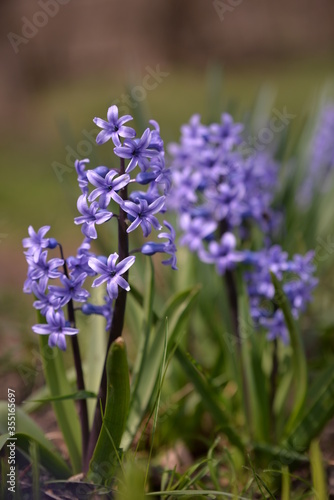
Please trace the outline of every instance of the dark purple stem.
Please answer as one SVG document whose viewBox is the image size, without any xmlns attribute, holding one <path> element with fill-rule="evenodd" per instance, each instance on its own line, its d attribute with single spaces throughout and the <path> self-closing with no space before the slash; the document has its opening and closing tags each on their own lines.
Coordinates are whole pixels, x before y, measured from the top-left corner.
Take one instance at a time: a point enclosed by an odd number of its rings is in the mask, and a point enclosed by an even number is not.
<svg viewBox="0 0 334 500">
<path fill-rule="evenodd" d="M 127 292 L 123 288 L 119 287 L 119 292 L 115 304 L 106 352 L 106 354 L 101 381 L 94 418 L 89 441 L 86 459 L 84 466 L 84 472 L 88 471 L 90 460 L 93 454 L 102 424 L 101 405 L 104 412 L 107 392 L 107 384 L 106 365 L 108 352 L 111 345 L 122 333 L 124 322 Z M 120 211 L 118 219 L 118 246 L 119 262 L 129 256 L 129 248 L 126 218 L 126 214 L 120 206 Z M 128 194 L 126 186 L 118 193 L 123 200 L 127 200 Z M 125 174 L 125 162 L 123 158 L 120 161 L 120 175 Z M 127 281 L 128 271 L 123 276 Z"/>
<path fill-rule="evenodd" d="M 79 411 L 79 416 L 81 425 L 82 447 L 82 462 L 84 465 L 89 438 L 89 426 L 87 404 L 86 399 L 78 399 Z M 80 392 L 85 390 L 84 374 L 83 374 L 80 350 L 79 344 L 76 334 L 71 336 L 72 349 L 76 373 L 77 384 L 77 388 Z M 72 298 L 67 305 L 68 313 L 68 319 L 72 327 L 76 328 L 75 317 L 75 313 Z M 59 243 L 61 257 L 64 261 L 64 272 L 66 277 L 69 277 L 66 262 L 64 258 L 63 249 Z"/>
</svg>

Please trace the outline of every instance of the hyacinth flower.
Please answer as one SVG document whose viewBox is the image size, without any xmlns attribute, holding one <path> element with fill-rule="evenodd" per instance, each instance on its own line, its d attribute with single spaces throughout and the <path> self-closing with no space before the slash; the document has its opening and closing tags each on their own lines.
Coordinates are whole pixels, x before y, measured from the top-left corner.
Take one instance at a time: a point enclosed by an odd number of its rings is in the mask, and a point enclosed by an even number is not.
<svg viewBox="0 0 334 500">
<path fill-rule="evenodd" d="M 133 138 L 136 134 L 134 130 L 130 127 L 123 125 L 132 120 L 132 116 L 126 115 L 120 118 L 118 116 L 119 113 L 116 105 L 112 105 L 108 110 L 107 115 L 107 121 L 97 117 L 93 120 L 96 125 L 103 129 L 98 135 L 96 139 L 97 144 L 103 144 L 111 138 L 115 146 L 121 146 L 120 137 L 125 138 Z"/>
<path fill-rule="evenodd" d="M 102 283 L 107 282 L 107 291 L 110 299 L 115 300 L 118 296 L 118 286 L 127 291 L 131 289 L 128 283 L 121 275 L 128 271 L 128 269 L 135 263 L 135 257 L 131 256 L 127 257 L 117 264 L 116 263 L 119 257 L 116 252 L 108 257 L 107 263 L 105 264 L 96 258 L 90 258 L 88 264 L 100 276 L 94 280 L 92 287 L 100 286 Z"/>
<path fill-rule="evenodd" d="M 141 248 L 141 252 L 146 255 L 150 255 L 151 256 L 157 253 L 166 253 L 171 256 L 168 260 L 163 260 L 162 263 L 166 265 L 171 265 L 172 269 L 177 270 L 176 261 L 176 253 L 177 249 L 175 244 L 175 240 L 176 236 L 173 226 L 166 221 L 162 221 L 169 231 L 169 233 L 164 232 L 159 234 L 158 238 L 162 238 L 168 240 L 164 243 L 152 242 L 148 242 L 144 244 Z"/>
<path fill-rule="evenodd" d="M 150 166 L 149 159 L 155 156 L 159 156 L 159 151 L 151 145 L 152 137 L 152 133 L 149 128 L 147 128 L 140 139 L 131 139 L 125 140 L 123 146 L 116 147 L 114 150 L 116 155 L 120 157 L 120 158 L 129 159 L 130 161 L 126 169 L 126 173 L 128 173 L 135 169 L 137 165 L 144 171 L 148 170 Z"/>
<path fill-rule="evenodd" d="M 108 171 L 106 175 L 104 176 L 93 170 L 87 172 L 87 177 L 89 181 L 92 185 L 97 187 L 91 193 L 88 198 L 89 203 L 93 201 L 98 197 L 100 197 L 99 202 L 101 208 L 105 208 L 109 206 L 111 200 L 117 201 L 116 192 L 124 188 L 130 181 L 130 177 L 127 173 L 120 176 L 115 179 L 116 174 L 117 176 L 117 171 L 113 170 Z"/>
<path fill-rule="evenodd" d="M 87 274 L 84 272 L 75 277 L 63 275 L 60 276 L 60 281 L 63 286 L 55 286 L 49 285 L 49 291 L 54 297 L 60 299 L 60 304 L 62 307 L 71 301 L 71 300 L 79 302 L 86 302 L 86 301 L 90 295 L 88 291 L 81 287 L 86 280 Z"/>
<path fill-rule="evenodd" d="M 163 229 L 157 218 L 153 215 L 155 214 L 163 209 L 165 202 L 165 197 L 161 196 L 154 201 L 150 204 L 144 199 L 138 199 L 136 203 L 129 201 L 124 201 L 122 204 L 122 209 L 129 215 L 134 219 L 126 231 L 129 233 L 134 230 L 139 226 L 141 226 L 143 231 L 144 236 L 147 237 L 151 232 L 153 226 L 157 230 Z"/>
<path fill-rule="evenodd" d="M 63 259 L 57 258 L 50 259 L 49 262 L 47 259 L 48 255 L 48 251 L 42 251 L 38 249 L 35 254 L 30 254 L 26 255 L 26 259 L 28 264 L 28 274 L 27 279 L 24 286 L 27 291 L 31 288 L 32 283 L 38 281 L 41 288 L 45 291 L 50 278 L 52 279 L 60 277 L 62 273 L 59 269 L 64 263 Z"/>
<path fill-rule="evenodd" d="M 32 328 L 35 333 L 43 335 L 49 335 L 49 339 L 48 342 L 50 347 L 58 346 L 61 350 L 66 351 L 66 335 L 74 335 L 78 334 L 78 329 L 70 327 L 66 322 L 65 317 L 62 311 L 56 311 L 51 309 L 46 312 L 46 316 L 47 324 L 38 324 L 33 326 Z"/>
<path fill-rule="evenodd" d="M 180 143 L 171 143 L 168 148 L 171 159 L 169 166 L 172 173 L 172 196 L 167 199 L 167 206 L 176 212 L 181 235 L 179 242 L 197 255 L 203 263 L 215 265 L 218 274 L 223 276 L 227 286 L 236 338 L 240 341 L 238 321 L 237 296 L 234 273 L 236 267 L 243 269 L 247 283 L 251 307 L 251 315 L 256 326 L 266 331 L 269 339 L 280 337 L 285 343 L 288 339 L 286 326 L 281 312 L 262 309 L 263 301 L 273 301 L 275 291 L 269 272 L 274 273 L 280 281 L 294 274 L 295 282 L 285 283 L 283 288 L 289 300 L 293 315 L 297 318 L 311 299 L 311 294 L 317 282 L 313 276 L 314 268 L 310 254 L 305 257 L 295 255 L 291 262 L 280 246 L 272 244 L 273 232 L 281 217 L 271 208 L 278 179 L 279 164 L 273 159 L 273 150 L 259 151 L 242 148 L 245 143 L 243 135 L 244 125 L 234 122 L 230 115 L 223 113 L 220 122 L 207 125 L 202 124 L 199 114 L 194 115 L 189 122 L 181 127 Z M 258 227 L 266 250 L 249 251 L 249 237 L 253 227 Z"/>
<path fill-rule="evenodd" d="M 125 124 L 133 118 L 129 115 L 118 117 L 118 107 L 112 105 L 107 112 L 107 121 L 97 118 L 93 120 L 102 130 L 96 138 L 98 145 L 112 141 L 114 154 L 119 164 L 110 168 L 104 165 L 91 168 L 89 159 L 77 160 L 75 166 L 80 191 L 77 206 L 80 215 L 74 218 L 75 225 L 80 225 L 85 238 L 78 248 L 76 255 L 65 258 L 62 247 L 55 239 L 44 237 L 51 227 L 45 226 L 36 232 L 29 226 L 29 237 L 23 240 L 28 267 L 28 274 L 23 291 L 35 294 L 34 306 L 45 319 L 45 324 L 34 325 L 33 331 L 40 335 L 49 335 L 48 345 L 66 350 L 66 336 L 70 337 L 77 374 L 77 390 L 84 390 L 85 386 L 79 346 L 77 338 L 80 333 L 76 325 L 76 315 L 80 313 L 87 315 L 100 315 L 105 317 L 108 334 L 107 353 L 111 344 L 122 334 L 127 294 L 130 290 L 127 274 L 137 258 L 131 254 L 137 252 L 147 256 L 158 252 L 168 255 L 162 263 L 176 269 L 175 230 L 167 220 L 163 222 L 169 232 L 161 232 L 162 226 L 158 218 L 160 214 L 166 214 L 166 202 L 171 186 L 171 171 L 165 166 L 164 145 L 157 122 L 151 121 L 153 129 L 147 128 L 138 139 L 135 130 Z M 102 424 L 100 402 L 104 408 L 106 396 L 106 367 L 105 363 L 92 430 L 89 432 L 86 400 L 79 400 L 85 471 L 88 466 Z M 118 242 L 113 242 L 109 257 L 93 252 L 92 245 L 98 238 L 98 225 L 113 223 L 118 225 Z M 160 241 L 144 243 L 139 249 L 130 250 L 129 235 L 141 225 L 143 238 L 155 231 Z M 92 303 L 88 287 L 98 287 L 106 285 L 106 295 L 102 304 Z M 60 256 L 49 259 L 47 250 L 59 247 Z M 113 209 L 108 208 L 112 202 Z"/>
<path fill-rule="evenodd" d="M 87 199 L 85 195 L 81 195 L 78 200 L 77 205 L 78 211 L 83 215 L 75 218 L 74 221 L 76 225 L 82 224 L 82 233 L 88 238 L 93 239 L 97 239 L 97 232 L 94 224 L 102 224 L 114 216 L 112 213 L 106 210 L 100 209 L 99 203 L 94 202 L 88 207 Z"/>
</svg>

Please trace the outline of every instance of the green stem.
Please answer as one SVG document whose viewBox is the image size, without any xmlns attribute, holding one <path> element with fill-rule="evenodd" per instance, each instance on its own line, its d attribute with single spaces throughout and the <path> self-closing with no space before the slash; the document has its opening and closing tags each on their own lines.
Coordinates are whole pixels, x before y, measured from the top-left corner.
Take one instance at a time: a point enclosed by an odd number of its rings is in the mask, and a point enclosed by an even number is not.
<svg viewBox="0 0 334 500">
<path fill-rule="evenodd" d="M 82 449 L 82 463 L 84 464 L 89 438 L 89 425 L 87 403 L 87 399 L 78 399 L 79 411 L 79 415 L 81 427 Z M 76 335 L 72 335 L 71 338 L 72 349 L 76 373 L 77 391 L 85 391 L 85 385 L 79 343 Z M 67 305 L 68 313 L 68 319 L 72 328 L 76 327 L 74 305 L 72 298 Z M 66 261 L 64 257 L 63 249 L 61 244 L 59 244 L 61 257 L 64 262 L 63 269 L 64 267 L 64 273 L 67 278 L 69 277 Z"/>
<path fill-rule="evenodd" d="M 121 338 L 124 322 L 127 292 L 123 288 L 119 288 L 119 292 L 115 304 L 106 352 L 106 354 L 101 381 L 100 388 L 97 400 L 92 428 L 88 445 L 87 454 L 84 465 L 84 471 L 87 472 L 90 460 L 93 454 L 102 425 L 102 420 L 101 407 L 104 412 L 106 402 L 107 390 L 107 373 L 106 369 L 108 352 L 111 345 L 119 336 Z M 126 219 L 126 214 L 120 206 L 120 211 L 118 219 L 118 246 L 119 262 L 129 256 L 129 246 Z M 128 194 L 126 186 L 118 193 L 123 200 L 127 200 Z M 121 158 L 120 165 L 120 175 L 125 174 L 125 161 Z M 123 276 L 126 281 L 128 277 L 128 271 Z"/>
<path fill-rule="evenodd" d="M 270 377 L 270 399 L 269 403 L 270 413 L 270 419 L 272 432 L 271 433 L 275 443 L 275 431 L 276 427 L 275 422 L 274 403 L 277 389 L 278 363 L 278 354 L 277 350 L 278 348 L 277 339 L 274 339 L 273 342 L 272 365 L 272 369 Z"/>
</svg>

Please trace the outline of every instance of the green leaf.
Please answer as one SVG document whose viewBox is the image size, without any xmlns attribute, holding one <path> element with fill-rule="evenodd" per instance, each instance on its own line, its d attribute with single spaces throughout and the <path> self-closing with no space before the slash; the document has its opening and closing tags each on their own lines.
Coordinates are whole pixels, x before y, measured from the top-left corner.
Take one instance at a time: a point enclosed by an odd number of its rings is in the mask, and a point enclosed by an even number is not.
<svg viewBox="0 0 334 500">
<path fill-rule="evenodd" d="M 22 404 L 23 410 L 24 408 L 25 413 L 29 414 L 43 407 L 44 403 L 43 401 L 50 397 L 50 391 L 47 385 L 47 383 L 34 391 L 33 393 L 28 396 Z M 74 368 L 71 368 L 66 371 L 66 375 L 67 379 L 71 385 L 75 386 L 76 373 Z"/>
<path fill-rule="evenodd" d="M 36 442 L 30 440 L 29 447 L 29 454 L 31 459 L 32 471 L 32 482 L 33 496 L 34 500 L 40 500 L 40 459 L 38 446 Z"/>
<path fill-rule="evenodd" d="M 195 367 L 193 363 L 180 347 L 176 347 L 175 356 L 202 399 L 203 404 L 220 426 L 225 434 L 233 445 L 243 452 L 244 450 L 244 445 L 238 434 L 232 427 L 227 416 L 217 401 L 217 393 L 207 380 L 203 378 Z"/>
<path fill-rule="evenodd" d="M 199 287 L 194 287 L 175 295 L 168 303 L 162 315 L 162 319 L 157 323 L 151 344 L 146 343 L 146 350 L 142 356 L 141 365 L 138 371 L 135 387 L 133 387 L 130 402 L 130 408 L 125 432 L 122 441 L 122 448 L 128 449 L 134 437 L 151 402 L 157 387 L 164 350 L 164 333 L 166 326 L 166 318 L 168 321 L 168 336 L 167 343 L 168 347 L 167 351 L 170 352 L 179 335 L 183 332 L 184 325 L 196 297 L 199 291 Z"/>
<path fill-rule="evenodd" d="M 113 473 L 119 457 L 118 450 L 125 427 L 129 404 L 130 395 L 129 374 L 125 344 L 123 339 L 120 337 L 111 344 L 108 354 L 107 361 L 107 394 L 105 412 L 103 417 L 103 421 L 100 433 L 89 467 L 87 478 L 95 484 L 110 484 L 113 478 Z"/>
<path fill-rule="evenodd" d="M 83 367 L 85 379 L 85 389 L 94 393 L 98 393 L 102 376 L 107 346 L 107 336 L 105 331 L 106 321 L 103 316 L 94 314 L 83 318 L 78 315 L 77 321 L 80 334 L 80 347 L 82 346 L 85 362 Z M 91 289 L 91 301 L 96 304 L 103 303 L 103 298 L 106 292 L 105 287 L 101 286 Z M 91 425 L 93 420 L 96 406 L 96 401 L 89 399 L 87 403 L 89 422 Z"/>
<path fill-rule="evenodd" d="M 279 281 L 275 275 L 271 272 L 271 276 L 275 289 L 275 302 L 281 309 L 284 315 L 285 320 L 290 336 L 290 341 L 292 349 L 292 359 L 294 379 L 297 383 L 295 385 L 295 394 L 293 408 L 284 430 L 285 435 L 289 434 L 295 423 L 299 418 L 304 407 L 307 389 L 307 369 L 305 353 L 300 334 L 296 326 L 287 298 Z"/>
<path fill-rule="evenodd" d="M 326 476 L 324 468 L 322 456 L 318 440 L 312 440 L 310 447 L 310 457 L 311 469 L 313 484 L 313 490 L 315 494 L 315 498 L 318 500 L 328 500 L 327 485 Z"/>
<path fill-rule="evenodd" d="M 50 450 L 49 445 L 45 447 L 45 443 L 42 444 L 39 440 L 34 438 L 30 433 L 30 435 L 23 433 L 18 433 L 14 434 L 17 439 L 15 442 L 17 447 L 29 455 L 32 441 L 35 445 L 40 459 L 40 464 L 48 470 L 55 478 L 60 479 L 64 479 L 69 477 L 73 474 L 71 470 L 66 463 L 60 456 L 55 449 Z"/>
<path fill-rule="evenodd" d="M 239 361 L 240 370 L 242 374 L 243 392 L 244 403 L 246 408 L 246 415 L 250 420 L 249 424 L 255 439 L 267 441 L 269 437 L 269 424 L 270 420 L 269 413 L 269 398 L 267 386 L 267 381 L 262 368 L 262 352 L 259 338 L 255 338 L 256 334 L 254 330 L 253 322 L 250 315 L 248 299 L 245 282 L 241 272 L 236 274 L 237 278 L 238 312 L 238 320 L 241 348 L 241 358 Z"/>
<path fill-rule="evenodd" d="M 288 444 L 297 451 L 304 451 L 308 449 L 312 440 L 319 436 L 326 423 L 334 417 L 334 367 L 331 366 L 316 380 L 310 390 L 311 399 L 309 403 L 293 429 L 286 440 Z"/>
<path fill-rule="evenodd" d="M 158 491 L 149 493 L 145 493 L 147 497 L 153 496 L 154 497 L 158 496 L 174 498 L 177 497 L 191 498 L 198 497 L 212 498 L 213 499 L 217 497 L 222 497 L 231 498 L 235 500 L 249 500 L 249 498 L 244 497 L 230 493 L 220 491 L 210 490 L 198 490 L 200 489 L 194 490 L 182 490 L 178 491 L 172 490 Z"/>
<path fill-rule="evenodd" d="M 256 452 L 260 452 L 277 461 L 291 464 L 299 463 L 300 464 L 306 464 L 309 462 L 308 457 L 285 445 L 280 446 L 276 445 L 273 445 L 266 443 L 255 442 L 257 443 L 251 443 L 252 449 Z"/>
<path fill-rule="evenodd" d="M 57 401 L 72 400 L 80 400 L 84 399 L 97 398 L 96 394 L 90 391 L 81 390 L 71 394 L 60 396 L 47 397 L 42 399 L 36 399 L 30 400 L 30 402 L 37 403 L 44 403 Z"/>
<path fill-rule="evenodd" d="M 33 440 L 38 446 L 38 450 L 42 464 L 52 472 L 56 477 L 61 478 L 68 477 L 71 475 L 71 471 L 66 463 L 57 452 L 54 446 L 44 435 L 42 430 L 18 405 L 15 410 L 15 414 L 16 418 L 15 422 L 17 442 L 17 446 L 21 448 L 27 453 L 29 452 L 29 441 Z M 7 434 L 8 422 L 8 406 L 7 401 L 0 401 L 0 433 L 2 434 L 0 444 L 0 448 L 3 447 L 9 435 Z"/>
<path fill-rule="evenodd" d="M 55 401 L 52 403 L 59 427 L 62 432 L 65 442 L 67 446 L 74 473 L 79 473 L 81 470 L 81 445 L 80 424 L 75 405 L 73 400 Z M 39 335 L 40 348 L 40 352 L 42 356 L 43 366 L 46 382 L 49 388 L 51 397 L 56 397 L 72 393 L 72 388 L 68 382 L 65 369 L 62 352 L 57 348 L 51 349 L 48 345 L 48 340 L 47 336 Z"/>
<path fill-rule="evenodd" d="M 148 353 L 148 348 L 150 341 L 150 337 L 153 330 L 152 326 L 153 316 L 153 305 L 155 285 L 154 272 L 153 264 L 151 259 L 146 259 L 147 263 L 145 281 L 145 287 L 146 293 L 140 302 L 143 309 L 143 319 L 142 332 L 135 362 L 132 373 L 132 380 L 131 389 L 132 395 L 136 390 L 138 382 L 138 377 L 141 367 L 145 365 L 145 361 Z"/>
</svg>

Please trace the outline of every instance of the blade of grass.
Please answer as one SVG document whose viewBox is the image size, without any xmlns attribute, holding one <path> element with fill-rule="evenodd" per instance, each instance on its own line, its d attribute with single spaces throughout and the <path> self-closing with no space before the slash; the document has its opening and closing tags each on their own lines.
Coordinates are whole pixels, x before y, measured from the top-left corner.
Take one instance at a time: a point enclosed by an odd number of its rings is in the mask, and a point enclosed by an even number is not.
<svg viewBox="0 0 334 500">
<path fill-rule="evenodd" d="M 270 490 L 266 484 L 262 479 L 258 473 L 257 473 L 251 460 L 249 456 L 248 457 L 249 461 L 251 470 L 254 478 L 258 487 L 259 491 L 261 494 L 263 498 L 267 498 L 267 495 L 264 494 L 262 489 L 263 487 L 271 499 L 276 500 L 275 497 Z"/>
<path fill-rule="evenodd" d="M 313 485 L 313 490 L 315 494 L 315 498 L 318 500 L 328 500 L 327 484 L 325 476 L 325 472 L 323 462 L 323 460 L 318 440 L 316 439 L 311 442 L 310 449 L 310 457 L 311 469 Z"/>
<path fill-rule="evenodd" d="M 290 500 L 290 478 L 289 469 L 287 466 L 283 466 L 282 469 L 282 479 L 281 496 L 281 500 Z"/>
<path fill-rule="evenodd" d="M 303 344 L 298 330 L 294 321 L 288 301 L 281 284 L 275 275 L 271 272 L 271 276 L 275 289 L 275 301 L 282 310 L 289 333 L 292 350 L 292 359 L 294 376 L 294 380 L 298 382 L 295 385 L 295 394 L 293 407 L 284 430 L 285 435 L 289 434 L 295 423 L 300 416 L 303 410 L 305 402 L 307 389 L 307 367 Z"/>
<path fill-rule="evenodd" d="M 167 325 L 167 321 L 166 324 L 164 339 L 164 345 L 163 354 L 160 373 L 159 375 L 158 388 L 158 392 L 156 400 L 154 413 L 153 426 L 151 434 L 151 442 L 145 477 L 144 486 L 144 490 L 147 483 L 149 471 L 150 464 L 153 451 L 154 440 L 157 424 L 158 418 L 158 414 L 160 406 L 161 394 L 163 382 L 166 372 L 167 350 L 167 340 L 168 336 Z"/>
<path fill-rule="evenodd" d="M 40 460 L 37 443 L 33 441 L 31 441 L 29 445 L 29 452 L 31 460 L 32 468 L 32 483 L 33 496 L 34 500 L 40 500 L 40 480 L 39 482 L 40 477 L 39 470 Z"/>
<path fill-rule="evenodd" d="M 236 498 L 240 500 L 251 500 L 245 497 L 239 496 L 235 497 L 235 495 L 226 492 L 211 490 L 183 490 L 179 491 L 169 490 L 159 491 L 147 493 L 146 494 L 147 497 L 160 495 L 163 499 L 165 496 L 169 496 L 172 498 L 179 497 L 183 497 L 185 498 L 190 497 L 190 498 L 203 496 L 207 498 L 225 497 L 234 499 Z"/>
</svg>

